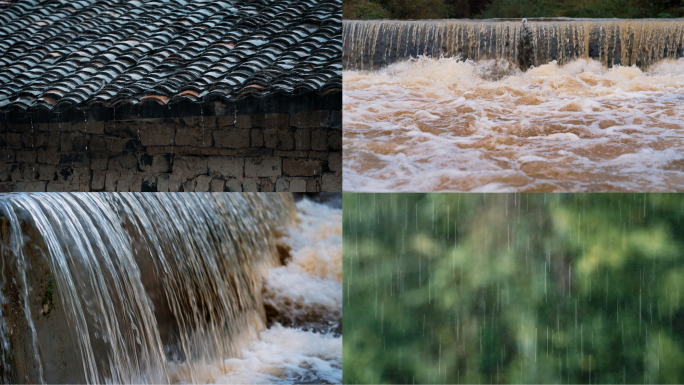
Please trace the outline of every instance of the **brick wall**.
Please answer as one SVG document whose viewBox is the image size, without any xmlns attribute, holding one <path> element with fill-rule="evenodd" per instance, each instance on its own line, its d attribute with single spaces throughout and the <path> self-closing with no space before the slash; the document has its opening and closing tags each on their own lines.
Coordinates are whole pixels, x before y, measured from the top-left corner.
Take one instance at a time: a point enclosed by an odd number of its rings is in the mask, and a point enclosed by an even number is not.
<svg viewBox="0 0 684 385">
<path fill-rule="evenodd" d="M 226 116 L 116 121 L 91 121 L 75 123 L 50 123 L 5 126 L 0 136 L 0 191 L 269 191 L 315 192 L 322 191 L 342 191 L 342 136 L 340 111 L 316 111 L 306 113 Z"/>
</svg>

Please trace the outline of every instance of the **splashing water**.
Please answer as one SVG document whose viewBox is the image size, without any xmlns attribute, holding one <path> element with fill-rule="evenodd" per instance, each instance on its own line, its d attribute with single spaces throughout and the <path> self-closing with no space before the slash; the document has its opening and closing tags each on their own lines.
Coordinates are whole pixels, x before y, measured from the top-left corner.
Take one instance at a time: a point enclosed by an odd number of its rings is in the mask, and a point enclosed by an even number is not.
<svg viewBox="0 0 684 385">
<path fill-rule="evenodd" d="M 299 227 L 292 228 L 284 242 L 291 250 L 292 260 L 285 265 L 271 269 L 267 275 L 264 288 L 264 300 L 268 307 L 277 312 L 273 326 L 262 332 L 255 343 L 242 351 L 242 357 L 227 359 L 222 364 L 226 366 L 223 371 L 215 364 L 204 367 L 198 379 L 203 382 L 256 384 L 261 383 L 342 383 L 342 339 L 341 335 L 342 305 L 342 217 L 341 209 L 334 209 L 304 199 L 297 204 Z M 182 372 L 182 366 L 175 369 Z"/>
<path fill-rule="evenodd" d="M 45 194 L 7 195 L 0 197 L 1 249 L 3 274 L 0 284 L 0 376 L 4 382 L 93 383 L 170 382 L 194 382 L 208 380 L 202 368 L 214 367 L 226 374 L 226 358 L 238 356 L 265 326 L 262 298 L 262 280 L 268 269 L 277 265 L 276 237 L 294 220 L 295 206 L 287 194 Z"/>
<path fill-rule="evenodd" d="M 578 59 L 560 67 L 555 61 L 522 72 L 508 61 L 486 60 L 480 62 L 464 61 L 454 58 L 431 59 L 422 58 L 394 64 L 377 72 L 344 71 L 344 167 L 346 191 L 597 191 L 680 191 L 684 185 L 684 91 L 684 60 L 663 60 L 645 70 L 634 67 L 615 66 L 609 69 L 596 60 Z"/>
</svg>

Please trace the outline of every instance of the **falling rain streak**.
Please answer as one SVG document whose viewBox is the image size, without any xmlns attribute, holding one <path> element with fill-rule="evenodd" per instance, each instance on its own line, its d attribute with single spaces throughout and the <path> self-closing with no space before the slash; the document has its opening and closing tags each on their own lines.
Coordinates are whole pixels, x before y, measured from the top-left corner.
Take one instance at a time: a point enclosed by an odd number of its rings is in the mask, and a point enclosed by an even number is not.
<svg viewBox="0 0 684 385">
<path fill-rule="evenodd" d="M 684 197 L 678 195 L 594 194 L 344 194 L 344 241 L 345 277 L 354 276 L 347 286 L 344 310 L 348 333 L 344 343 L 345 359 L 344 380 L 353 383 L 678 383 L 684 381 L 681 362 L 684 355 L 684 297 L 684 232 L 680 224 L 684 209 Z M 411 232 L 396 223 L 416 222 Z M 383 308 L 382 317 L 373 316 L 373 307 Z"/>
</svg>

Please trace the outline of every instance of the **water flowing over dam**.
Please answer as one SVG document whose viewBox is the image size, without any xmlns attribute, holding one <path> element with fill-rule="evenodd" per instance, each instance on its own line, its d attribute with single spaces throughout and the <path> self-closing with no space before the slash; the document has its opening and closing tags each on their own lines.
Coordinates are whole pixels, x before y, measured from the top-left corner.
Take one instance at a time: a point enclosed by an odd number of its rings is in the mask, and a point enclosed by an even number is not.
<svg viewBox="0 0 684 385">
<path fill-rule="evenodd" d="M 684 19 L 639 20 L 599 19 L 544 19 L 516 20 L 441 20 L 407 21 L 389 20 L 343 21 L 343 67 L 348 70 L 367 70 L 378 69 L 398 61 L 425 56 L 436 58 L 441 57 L 458 57 L 475 61 L 493 59 L 515 63 L 523 69 L 556 61 L 559 66 L 579 58 L 589 58 L 594 59 L 609 67 L 616 65 L 630 66 L 635 64 L 641 68 L 645 68 L 664 59 L 676 59 L 684 56 Z"/>
<path fill-rule="evenodd" d="M 223 358 L 240 356 L 240 351 L 266 327 L 266 320 L 263 302 L 263 279 L 270 269 L 282 265 L 282 248 L 277 241 L 295 221 L 297 209 L 291 196 L 282 194 L 21 194 L 0 196 L 0 240 L 2 279 L 0 283 L 0 380 L 4 383 L 26 382 L 33 383 L 140 383 L 194 382 L 206 380 L 197 371 L 204 365 L 224 366 Z M 177 364 L 174 373 L 169 369 L 169 361 Z"/>
</svg>

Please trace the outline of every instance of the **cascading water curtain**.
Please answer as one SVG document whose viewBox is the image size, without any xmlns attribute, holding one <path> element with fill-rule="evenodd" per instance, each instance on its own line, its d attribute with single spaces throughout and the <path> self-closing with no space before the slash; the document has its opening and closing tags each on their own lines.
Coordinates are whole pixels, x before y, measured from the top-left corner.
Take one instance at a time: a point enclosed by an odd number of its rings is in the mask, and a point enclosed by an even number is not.
<svg viewBox="0 0 684 385">
<path fill-rule="evenodd" d="M 295 216 L 295 207 L 291 196 L 280 194 L 158 194 L 55 193 L 49 194 L 16 194 L 0 196 L 1 249 L 0 312 L 0 379 L 4 382 L 94 383 L 169 382 L 168 362 L 183 362 L 193 380 L 196 365 L 238 354 L 240 347 L 264 327 L 264 312 L 261 297 L 262 274 L 279 261 L 275 241 Z"/>
<path fill-rule="evenodd" d="M 627 66 L 635 65 L 645 68 L 666 58 L 675 59 L 684 57 L 684 19 L 654 20 L 581 19 L 571 20 L 558 20 L 530 19 L 529 21 L 491 20 L 423 20 L 409 21 L 383 20 L 343 21 L 343 67 L 347 70 L 377 70 L 392 63 L 422 56 L 437 57 L 458 57 L 475 61 L 494 59 L 517 63 L 526 70 L 530 65 L 538 66 L 556 60 L 560 66 L 578 58 L 595 58 L 606 66 L 620 65 Z"/>
</svg>

